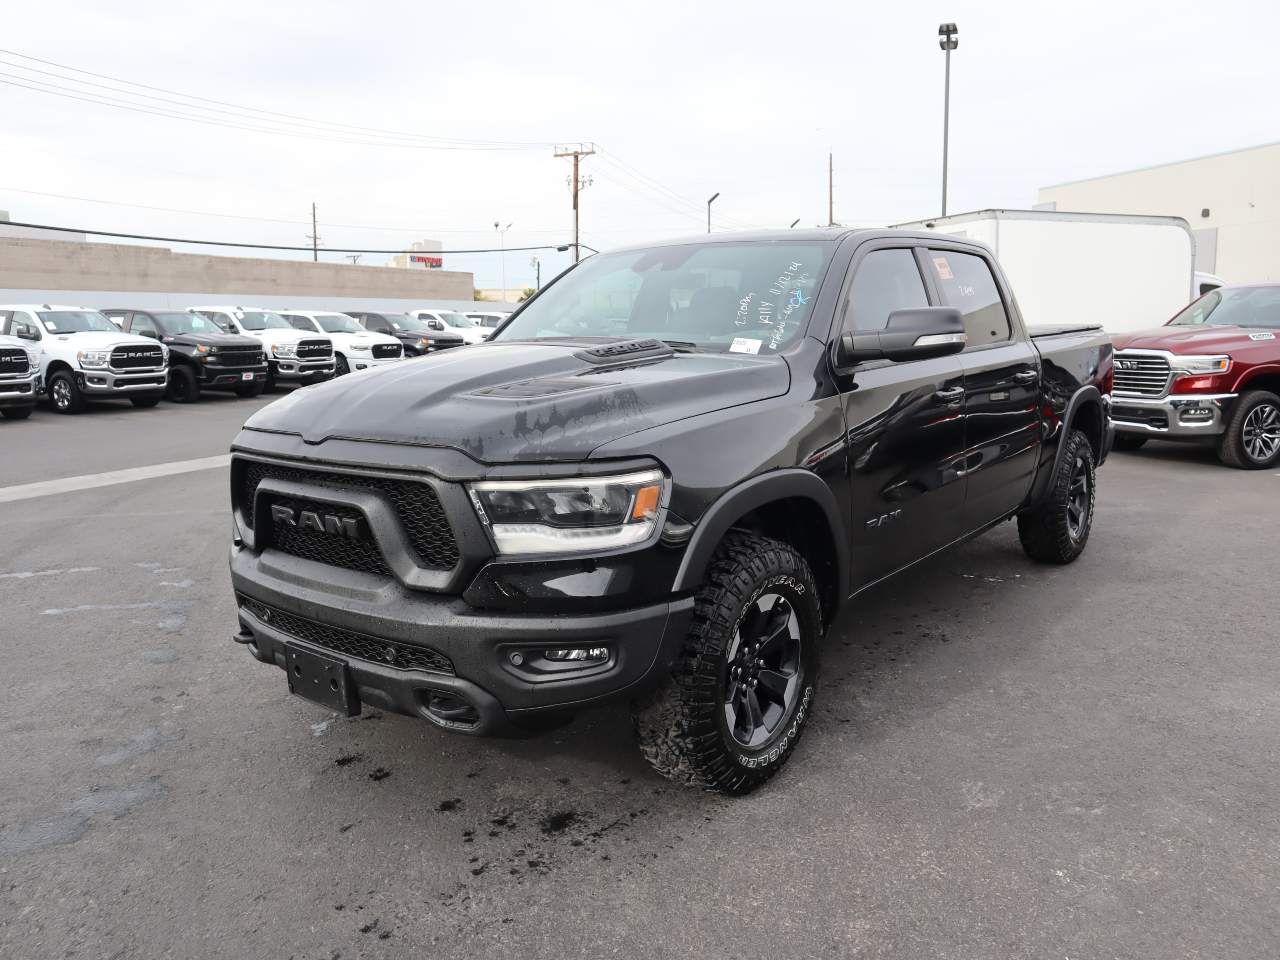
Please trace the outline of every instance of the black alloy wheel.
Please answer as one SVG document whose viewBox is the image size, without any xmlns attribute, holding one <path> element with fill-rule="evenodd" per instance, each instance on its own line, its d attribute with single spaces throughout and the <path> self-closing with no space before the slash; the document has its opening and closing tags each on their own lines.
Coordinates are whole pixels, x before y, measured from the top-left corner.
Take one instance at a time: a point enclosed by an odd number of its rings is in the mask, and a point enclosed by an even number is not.
<svg viewBox="0 0 1280 960">
<path fill-rule="evenodd" d="M 760 597 L 749 611 L 737 631 L 727 655 L 723 702 L 725 722 L 731 736 L 744 747 L 758 747 L 770 738 L 791 711 L 803 681 L 801 626 L 796 612 L 786 598 L 776 593 L 767 593 Z"/>
</svg>

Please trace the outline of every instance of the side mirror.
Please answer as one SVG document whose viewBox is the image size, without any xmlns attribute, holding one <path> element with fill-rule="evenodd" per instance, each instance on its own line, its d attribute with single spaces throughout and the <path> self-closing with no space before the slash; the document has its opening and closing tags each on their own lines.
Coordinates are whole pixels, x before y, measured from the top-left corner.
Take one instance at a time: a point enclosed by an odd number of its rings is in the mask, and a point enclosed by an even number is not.
<svg viewBox="0 0 1280 960">
<path fill-rule="evenodd" d="M 884 359 L 899 362 L 943 357 L 962 352 L 967 342 L 960 311 L 953 307 L 925 307 L 892 311 L 884 330 L 872 333 L 843 333 L 837 345 L 836 356 L 838 365 L 847 366 L 871 360 Z"/>
<path fill-rule="evenodd" d="M 30 324 L 20 323 L 15 325 L 14 330 L 14 334 L 17 338 L 32 341 L 38 341 L 41 339 L 39 334 Z"/>
</svg>

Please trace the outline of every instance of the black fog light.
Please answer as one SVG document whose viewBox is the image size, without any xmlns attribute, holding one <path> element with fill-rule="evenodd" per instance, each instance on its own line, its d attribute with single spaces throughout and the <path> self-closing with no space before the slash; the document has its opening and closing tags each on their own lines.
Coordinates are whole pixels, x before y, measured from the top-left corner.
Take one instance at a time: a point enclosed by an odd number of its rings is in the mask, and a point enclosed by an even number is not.
<svg viewBox="0 0 1280 960">
<path fill-rule="evenodd" d="M 1213 408 L 1207 407 L 1192 407 L 1184 410 L 1180 413 L 1180 420 L 1183 422 L 1202 422 L 1212 420 L 1214 413 Z"/>
</svg>

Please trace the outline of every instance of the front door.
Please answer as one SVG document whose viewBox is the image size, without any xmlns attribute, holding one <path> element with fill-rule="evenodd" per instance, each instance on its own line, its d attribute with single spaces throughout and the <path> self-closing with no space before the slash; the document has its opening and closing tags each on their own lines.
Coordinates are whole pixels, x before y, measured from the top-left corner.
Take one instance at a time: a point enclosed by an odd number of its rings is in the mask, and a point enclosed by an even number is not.
<svg viewBox="0 0 1280 960">
<path fill-rule="evenodd" d="M 964 533 L 975 530 L 1016 510 L 1029 491 L 1040 446 L 1040 364 L 1038 352 L 1012 320 L 1011 297 L 1000 289 L 990 263 L 977 253 L 934 248 L 928 252 L 927 264 L 942 304 L 958 308 L 962 312 L 967 340 L 961 359 L 964 370 L 965 453 L 962 466 L 967 479 L 964 513 Z"/>
<path fill-rule="evenodd" d="M 961 461 L 964 449 L 963 370 L 959 355 L 911 362 L 871 361 L 840 375 L 849 444 L 853 585 L 856 590 L 942 547 L 960 535 L 964 488 Z M 856 257 L 840 332 L 867 332 L 883 330 L 892 311 L 930 305 L 915 250 L 901 247 L 878 247 Z"/>
</svg>

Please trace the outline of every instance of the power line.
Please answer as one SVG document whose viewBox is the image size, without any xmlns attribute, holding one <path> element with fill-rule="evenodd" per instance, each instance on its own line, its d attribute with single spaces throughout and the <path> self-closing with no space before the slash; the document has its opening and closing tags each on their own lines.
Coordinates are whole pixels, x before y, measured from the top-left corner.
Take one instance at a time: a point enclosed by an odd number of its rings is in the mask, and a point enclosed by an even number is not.
<svg viewBox="0 0 1280 960">
<path fill-rule="evenodd" d="M 116 83 L 167 94 L 199 103 L 180 104 L 190 109 L 210 109 L 197 105 L 203 103 L 232 108 L 239 111 L 264 115 L 257 122 L 281 122 L 262 119 L 268 117 L 278 117 L 288 121 L 296 121 L 367 135 L 388 136 L 439 144 L 444 148 L 465 149 L 535 149 L 554 145 L 554 141 L 509 141 L 440 137 L 405 131 L 348 124 L 340 122 L 253 107 L 201 96 L 103 74 L 6 49 L 0 48 L 1 54 Z M 104 86 L 17 64 L 8 64 L 21 69 L 84 85 Z M 126 91 L 115 90 L 131 96 L 147 96 Z"/>
<path fill-rule="evenodd" d="M 0 221 L 4 225 L 87 235 L 183 244 L 292 251 L 339 253 L 380 254 L 401 254 L 422 253 L 423 250 L 343 248 L 282 245 L 155 236 L 67 227 L 16 221 Z M 472 249 L 426 251 L 433 254 L 470 254 L 502 252 L 499 248 L 478 248 Z M 505 248 L 506 252 L 515 252 L 557 249 L 564 244 L 539 245 Z"/>
</svg>

